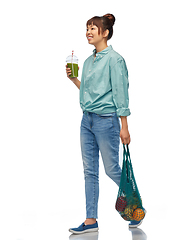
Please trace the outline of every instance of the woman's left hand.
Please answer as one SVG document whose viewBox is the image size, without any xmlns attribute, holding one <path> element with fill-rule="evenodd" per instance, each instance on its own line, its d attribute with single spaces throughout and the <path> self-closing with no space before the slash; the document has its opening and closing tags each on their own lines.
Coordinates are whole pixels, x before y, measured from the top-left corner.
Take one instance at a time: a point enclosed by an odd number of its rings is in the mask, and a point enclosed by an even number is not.
<svg viewBox="0 0 181 240">
<path fill-rule="evenodd" d="M 128 129 L 129 128 L 122 128 L 120 132 L 120 136 L 121 140 L 124 145 L 128 144 L 129 145 L 131 141 L 130 135 Z"/>
</svg>

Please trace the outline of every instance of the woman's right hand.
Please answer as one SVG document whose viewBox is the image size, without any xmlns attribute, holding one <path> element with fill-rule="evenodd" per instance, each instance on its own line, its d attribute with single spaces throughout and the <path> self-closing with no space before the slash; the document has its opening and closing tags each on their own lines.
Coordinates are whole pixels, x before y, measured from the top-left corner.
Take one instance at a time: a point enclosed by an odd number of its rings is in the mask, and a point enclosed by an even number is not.
<svg viewBox="0 0 181 240">
<path fill-rule="evenodd" d="M 80 88 L 80 84 L 81 84 L 79 80 L 78 81 L 77 77 L 70 78 L 72 77 L 70 77 L 71 73 L 71 69 L 67 67 L 67 66 L 66 64 L 66 69 L 67 77 L 76 85 L 79 90 Z M 78 69 L 79 71 L 79 66 Z"/>
<path fill-rule="evenodd" d="M 76 77 L 71 78 L 70 76 L 71 74 L 71 69 L 67 67 L 69 66 L 66 65 L 66 72 L 67 76 L 70 80 L 74 82 L 76 78 Z M 79 70 L 79 67 L 78 68 Z"/>
<path fill-rule="evenodd" d="M 71 81 L 71 78 L 69 77 L 71 74 L 71 69 L 67 67 L 69 66 L 66 65 L 66 72 L 67 76 Z"/>
</svg>

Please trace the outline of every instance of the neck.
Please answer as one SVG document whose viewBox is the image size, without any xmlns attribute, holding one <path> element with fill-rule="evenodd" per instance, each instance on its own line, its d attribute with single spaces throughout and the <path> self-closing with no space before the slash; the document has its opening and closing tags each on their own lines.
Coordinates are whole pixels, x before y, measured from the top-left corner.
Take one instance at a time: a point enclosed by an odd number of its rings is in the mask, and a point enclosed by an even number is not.
<svg viewBox="0 0 181 240">
<path fill-rule="evenodd" d="M 106 42 L 102 42 L 98 44 L 95 45 L 96 51 L 97 53 L 102 51 L 106 48 L 108 47 L 107 42 L 106 40 Z"/>
</svg>

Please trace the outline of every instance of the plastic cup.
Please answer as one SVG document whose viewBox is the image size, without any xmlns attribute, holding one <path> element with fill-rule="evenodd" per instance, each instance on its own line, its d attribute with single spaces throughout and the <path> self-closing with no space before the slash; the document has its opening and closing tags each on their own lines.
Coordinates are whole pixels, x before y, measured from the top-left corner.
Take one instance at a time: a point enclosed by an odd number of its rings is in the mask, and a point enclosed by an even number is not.
<svg viewBox="0 0 181 240">
<path fill-rule="evenodd" d="M 71 75 L 69 76 L 70 78 L 77 77 L 78 77 L 78 59 L 74 54 L 73 56 L 71 55 L 66 58 L 67 67 L 71 69 Z"/>
</svg>

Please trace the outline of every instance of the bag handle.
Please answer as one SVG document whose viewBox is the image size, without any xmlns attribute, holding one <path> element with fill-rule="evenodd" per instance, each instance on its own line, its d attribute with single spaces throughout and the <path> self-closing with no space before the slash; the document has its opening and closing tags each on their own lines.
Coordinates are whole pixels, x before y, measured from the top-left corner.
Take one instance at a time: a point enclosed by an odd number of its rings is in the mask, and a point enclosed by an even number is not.
<svg viewBox="0 0 181 240">
<path fill-rule="evenodd" d="M 126 160 L 130 161 L 131 163 L 131 159 L 128 145 L 127 143 L 126 146 L 123 144 L 124 152 L 125 154 L 123 155 L 126 155 Z"/>
<path fill-rule="evenodd" d="M 128 150 L 127 152 L 126 147 L 127 145 L 127 150 L 128 148 L 127 144 L 126 146 L 123 144 L 123 160 L 125 168 L 125 173 L 127 177 L 127 183 L 129 183 L 129 161 Z"/>
<path fill-rule="evenodd" d="M 130 154 L 128 144 L 125 146 L 123 143 L 123 145 L 124 151 L 123 149 L 124 153 L 123 156 L 124 156 L 123 160 L 125 161 L 126 168 L 127 182 L 129 182 L 130 177 L 132 174 L 131 172 L 132 166 Z"/>
</svg>

